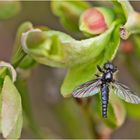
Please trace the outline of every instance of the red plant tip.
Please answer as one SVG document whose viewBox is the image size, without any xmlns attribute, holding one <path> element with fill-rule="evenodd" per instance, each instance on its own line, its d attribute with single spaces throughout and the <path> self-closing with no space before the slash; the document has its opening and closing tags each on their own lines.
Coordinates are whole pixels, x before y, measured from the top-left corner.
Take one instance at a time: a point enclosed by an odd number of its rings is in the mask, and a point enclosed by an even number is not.
<svg viewBox="0 0 140 140">
<path fill-rule="evenodd" d="M 108 27 L 112 21 L 112 18 L 115 16 L 112 16 L 112 14 L 110 10 L 111 9 L 103 8 L 91 8 L 87 10 L 83 12 L 83 13 L 80 18 L 80 30 L 87 33 L 94 35 L 100 34 L 104 32 L 104 31 L 108 29 Z"/>
<path fill-rule="evenodd" d="M 133 45 L 131 41 L 123 41 L 121 45 L 121 49 L 123 53 L 128 54 L 132 54 L 134 50 L 134 49 Z"/>
</svg>

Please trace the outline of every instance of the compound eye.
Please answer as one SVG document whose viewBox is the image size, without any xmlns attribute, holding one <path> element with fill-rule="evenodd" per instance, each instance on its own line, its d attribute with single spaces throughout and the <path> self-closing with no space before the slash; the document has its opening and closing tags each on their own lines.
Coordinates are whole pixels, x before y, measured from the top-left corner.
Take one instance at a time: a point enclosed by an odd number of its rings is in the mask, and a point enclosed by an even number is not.
<svg viewBox="0 0 140 140">
<path fill-rule="evenodd" d="M 104 69 L 109 69 L 109 65 L 111 65 L 107 63 L 104 65 Z"/>
<path fill-rule="evenodd" d="M 112 71 L 114 68 L 115 67 L 111 64 L 110 63 L 109 67 Z"/>
</svg>

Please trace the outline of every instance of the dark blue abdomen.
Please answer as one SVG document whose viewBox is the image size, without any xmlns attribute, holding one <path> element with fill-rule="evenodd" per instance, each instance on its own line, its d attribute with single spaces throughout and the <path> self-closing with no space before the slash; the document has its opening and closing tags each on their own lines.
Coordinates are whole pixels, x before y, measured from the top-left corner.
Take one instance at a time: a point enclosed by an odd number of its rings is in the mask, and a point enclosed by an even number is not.
<svg viewBox="0 0 140 140">
<path fill-rule="evenodd" d="M 101 88 L 102 100 L 102 116 L 105 118 L 107 118 L 107 108 L 109 96 L 109 88 L 107 84 L 102 84 Z"/>
</svg>

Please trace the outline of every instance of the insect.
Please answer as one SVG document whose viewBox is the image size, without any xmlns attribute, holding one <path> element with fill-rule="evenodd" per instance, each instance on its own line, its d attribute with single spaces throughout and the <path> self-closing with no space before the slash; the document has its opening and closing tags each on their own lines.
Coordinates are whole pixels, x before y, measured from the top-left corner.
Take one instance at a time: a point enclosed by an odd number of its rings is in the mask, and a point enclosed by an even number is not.
<svg viewBox="0 0 140 140">
<path fill-rule="evenodd" d="M 107 118 L 107 110 L 109 98 L 109 94 L 110 88 L 111 87 L 115 90 L 115 94 L 125 101 L 131 103 L 137 104 L 140 103 L 140 97 L 139 97 L 132 91 L 126 86 L 122 84 L 113 78 L 114 74 L 117 70 L 117 67 L 112 64 L 111 62 L 108 62 L 104 64 L 103 68 L 102 68 L 98 65 L 97 64 L 97 68 L 102 74 L 102 76 L 96 75 L 97 78 L 93 80 L 87 82 L 81 85 L 75 89 L 74 90 L 72 94 L 74 97 L 79 98 L 88 97 L 94 95 L 98 93 L 101 93 L 102 105 L 102 116 L 105 118 Z"/>
</svg>

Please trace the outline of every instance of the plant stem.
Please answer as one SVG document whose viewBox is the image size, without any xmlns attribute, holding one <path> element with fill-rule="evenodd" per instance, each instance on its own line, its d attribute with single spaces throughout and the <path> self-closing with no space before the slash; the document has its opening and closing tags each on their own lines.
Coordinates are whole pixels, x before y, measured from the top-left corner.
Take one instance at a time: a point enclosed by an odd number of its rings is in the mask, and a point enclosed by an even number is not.
<svg viewBox="0 0 140 140">
<path fill-rule="evenodd" d="M 78 104 L 78 105 L 82 107 L 83 111 L 83 113 L 87 119 L 88 121 L 88 123 L 92 131 L 92 134 L 93 138 L 98 138 L 98 134 L 96 130 L 96 124 L 94 118 L 93 120 L 93 115 L 91 114 L 92 112 L 90 106 L 90 102 L 91 104 L 92 98 L 90 97 L 86 99 L 84 103 L 83 99 L 80 99 L 80 103 L 79 104 L 79 99 L 75 98 L 75 100 Z"/>
<path fill-rule="evenodd" d="M 18 89 L 22 99 L 22 104 L 24 113 L 28 123 L 29 128 L 31 129 L 33 133 L 36 137 L 42 139 L 40 138 L 44 138 L 44 136 L 41 131 L 38 125 L 37 125 L 33 116 L 32 110 L 29 97 L 28 91 L 27 84 L 26 80 L 23 80 L 19 78 L 18 79 L 15 84 L 17 88 Z"/>
<path fill-rule="evenodd" d="M 132 13 L 133 11 L 134 13 L 134 10 L 132 6 L 131 5 L 128 0 L 118 0 L 118 1 L 121 5 L 125 13 L 125 16 L 128 17 L 128 15 Z"/>
<path fill-rule="evenodd" d="M 23 54 L 21 58 L 20 56 L 20 58 L 16 63 L 12 64 L 15 69 L 18 67 L 26 55 L 25 53 L 24 56 Z"/>
</svg>

